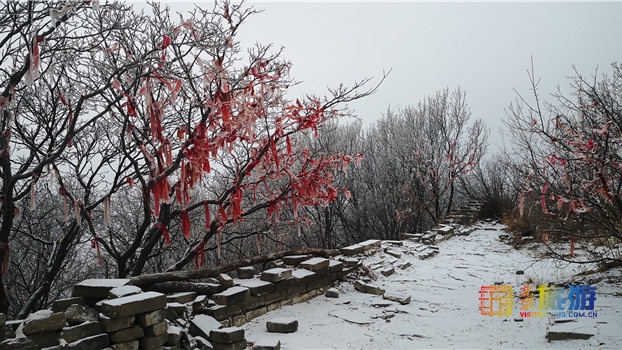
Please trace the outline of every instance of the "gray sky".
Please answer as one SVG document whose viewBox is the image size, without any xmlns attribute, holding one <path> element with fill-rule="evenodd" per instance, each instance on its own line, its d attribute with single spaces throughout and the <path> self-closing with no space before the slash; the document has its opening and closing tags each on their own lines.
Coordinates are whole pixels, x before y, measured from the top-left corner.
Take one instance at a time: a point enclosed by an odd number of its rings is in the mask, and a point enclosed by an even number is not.
<svg viewBox="0 0 622 350">
<path fill-rule="evenodd" d="M 264 12 L 249 18 L 238 38 L 245 47 L 257 41 L 285 47 L 284 56 L 293 62 L 292 77 L 304 83 L 292 91 L 297 94 L 314 93 L 323 94 L 328 86 L 336 86 L 340 82 L 351 83 L 364 77 L 381 77 L 383 70 L 393 70 L 376 95 L 351 104 L 358 116 L 368 124 L 378 119 L 389 106 L 413 104 L 443 88 L 461 86 L 466 92 L 473 117 L 485 120 L 492 130 L 492 141 L 498 143 L 501 138 L 498 132 L 507 107 L 516 97 L 513 87 L 525 94 L 529 94 L 529 80 L 526 72 L 533 56 L 536 75 L 540 77 L 543 94 L 550 94 L 559 85 L 566 88 L 574 64 L 582 74 L 591 75 L 598 66 L 600 72 L 608 72 L 611 63 L 622 59 L 622 3 L 610 2 L 606 3 L 460 2 L 275 2 L 249 1 Z"/>
</svg>

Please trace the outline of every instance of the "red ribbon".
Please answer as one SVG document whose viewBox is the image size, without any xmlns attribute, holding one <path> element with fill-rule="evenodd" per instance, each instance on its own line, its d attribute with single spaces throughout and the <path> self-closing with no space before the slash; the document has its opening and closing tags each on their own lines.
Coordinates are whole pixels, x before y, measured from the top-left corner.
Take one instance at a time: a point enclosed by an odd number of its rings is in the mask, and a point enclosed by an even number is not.
<svg viewBox="0 0 622 350">
<path fill-rule="evenodd" d="M 170 239 L 170 235 L 168 230 L 166 226 L 163 224 L 159 222 L 155 224 L 155 228 L 161 231 L 162 233 L 163 238 L 164 236 L 166 246 L 170 246 L 171 242 Z"/>
<path fill-rule="evenodd" d="M 100 249 L 99 243 L 97 239 L 97 237 L 95 237 L 91 239 L 91 244 L 92 248 L 96 249 L 97 253 L 98 261 L 100 267 L 103 266 Z"/>
</svg>

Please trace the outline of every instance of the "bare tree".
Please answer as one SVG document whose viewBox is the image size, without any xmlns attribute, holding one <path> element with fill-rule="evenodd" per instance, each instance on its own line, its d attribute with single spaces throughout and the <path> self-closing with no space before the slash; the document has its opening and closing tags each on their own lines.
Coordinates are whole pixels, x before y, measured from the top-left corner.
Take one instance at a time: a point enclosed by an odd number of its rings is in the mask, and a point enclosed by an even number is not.
<svg viewBox="0 0 622 350">
<path fill-rule="evenodd" d="M 530 103 L 522 96 L 519 103 L 511 106 L 508 123 L 514 142 L 518 166 L 515 170 L 522 180 L 519 210 L 521 214 L 533 202 L 554 225 L 549 228 L 561 240 L 569 239 L 584 243 L 593 253 L 589 260 L 604 261 L 610 259 L 619 259 L 619 242 L 621 238 L 622 200 L 622 112 L 620 96 L 622 69 L 621 64 L 613 63 L 611 76 L 603 76 L 599 81 L 596 75 L 588 80 L 577 72 L 570 82 L 572 91 L 570 97 L 557 93 L 553 102 L 542 101 L 538 92 L 538 85 L 532 69 L 530 73 L 533 97 Z"/>
</svg>

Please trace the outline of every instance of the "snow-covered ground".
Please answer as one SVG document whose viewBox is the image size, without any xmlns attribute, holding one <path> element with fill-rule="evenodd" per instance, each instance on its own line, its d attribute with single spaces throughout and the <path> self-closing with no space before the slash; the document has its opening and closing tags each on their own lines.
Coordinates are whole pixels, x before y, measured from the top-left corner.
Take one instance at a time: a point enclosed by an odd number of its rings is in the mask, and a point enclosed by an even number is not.
<svg viewBox="0 0 622 350">
<path fill-rule="evenodd" d="M 282 349 L 383 349 L 450 348 L 622 348 L 622 274 L 619 269 L 605 274 L 572 278 L 577 273 L 592 266 L 570 265 L 547 259 L 538 258 L 534 249 L 516 250 L 499 240 L 499 235 L 503 233 L 503 226 L 479 223 L 469 236 L 457 236 L 439 244 L 440 254 L 421 261 L 414 252 L 417 244 L 406 240 L 401 248 L 391 246 L 391 250 L 402 254 L 398 259 L 382 251 L 388 244 L 383 243 L 383 249 L 363 260 L 364 265 L 374 267 L 378 279 L 370 283 L 384 288 L 387 292 L 411 296 L 412 303 L 405 305 L 385 300 L 380 296 L 361 293 L 355 290 L 352 281 L 345 281 L 336 286 L 341 292 L 340 298 L 318 297 L 307 302 L 281 308 L 253 320 L 245 325 L 246 338 L 249 342 L 274 339 L 280 340 Z M 596 318 L 581 318 L 578 323 L 592 329 L 595 335 L 588 340 L 569 340 L 548 342 L 546 338 L 547 329 L 553 321 L 550 317 L 520 319 L 518 298 L 514 299 L 515 306 L 512 317 L 482 316 L 479 309 L 479 290 L 481 286 L 499 283 L 513 286 L 515 294 L 525 282 L 536 286 L 542 283 L 557 283 L 571 281 L 590 283 L 598 288 L 595 304 Z M 276 318 L 293 318 L 299 321 L 298 331 L 290 334 L 267 333 L 266 322 Z M 382 268 L 395 265 L 395 274 L 385 277 L 379 272 Z M 404 269 L 396 267 L 408 262 L 413 265 Z M 515 273 L 519 270 L 525 271 L 522 275 Z"/>
</svg>

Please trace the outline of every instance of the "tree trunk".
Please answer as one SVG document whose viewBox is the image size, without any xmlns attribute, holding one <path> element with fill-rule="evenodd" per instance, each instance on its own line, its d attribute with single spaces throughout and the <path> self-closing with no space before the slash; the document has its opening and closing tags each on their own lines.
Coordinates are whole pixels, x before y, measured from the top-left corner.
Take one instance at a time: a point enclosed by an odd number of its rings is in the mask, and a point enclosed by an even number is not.
<svg viewBox="0 0 622 350">
<path fill-rule="evenodd" d="M 29 297 L 20 310 L 16 317 L 18 319 L 23 319 L 34 309 L 38 302 L 49 295 L 52 283 L 56 278 L 60 270 L 70 248 L 79 235 L 80 227 L 74 218 L 69 228 L 67 233 L 60 242 L 52 260 L 50 265 L 48 265 L 41 286 Z"/>
</svg>

